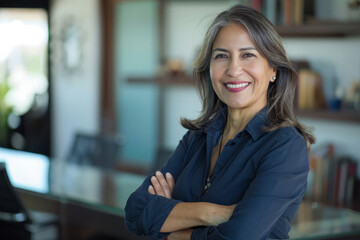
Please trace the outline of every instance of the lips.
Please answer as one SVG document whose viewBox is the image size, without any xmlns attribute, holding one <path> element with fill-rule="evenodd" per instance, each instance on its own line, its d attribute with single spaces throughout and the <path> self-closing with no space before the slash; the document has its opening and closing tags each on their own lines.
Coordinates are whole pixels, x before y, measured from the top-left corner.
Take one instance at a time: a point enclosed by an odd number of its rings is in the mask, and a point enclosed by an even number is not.
<svg viewBox="0 0 360 240">
<path fill-rule="evenodd" d="M 224 84 L 225 87 L 228 91 L 233 92 L 238 92 L 242 91 L 247 88 L 250 84 L 250 82 L 238 81 L 236 82 L 228 82 Z"/>
</svg>

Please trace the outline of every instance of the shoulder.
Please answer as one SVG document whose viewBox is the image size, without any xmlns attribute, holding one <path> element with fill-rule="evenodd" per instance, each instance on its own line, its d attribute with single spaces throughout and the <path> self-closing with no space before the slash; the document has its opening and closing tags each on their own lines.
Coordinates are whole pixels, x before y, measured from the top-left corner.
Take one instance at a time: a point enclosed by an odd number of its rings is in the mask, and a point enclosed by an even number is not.
<svg viewBox="0 0 360 240">
<path fill-rule="evenodd" d="M 275 130 L 268 132 L 264 135 L 265 145 L 264 143 L 263 153 L 268 153 L 273 151 L 282 152 L 290 154 L 296 152 L 297 154 L 301 153 L 301 155 L 307 155 L 308 153 L 306 142 L 304 137 L 297 131 L 295 127 L 282 127 Z"/>
<path fill-rule="evenodd" d="M 295 127 L 283 127 L 267 132 L 266 133 L 264 137 L 269 139 L 272 143 L 279 142 L 296 141 L 294 142 L 303 143 L 306 145 L 306 143 L 304 138 L 298 131 Z"/>
<path fill-rule="evenodd" d="M 204 137 L 206 133 L 202 130 L 188 130 L 183 137 L 181 142 L 186 145 L 188 146 L 199 141 L 204 138 Z"/>
<path fill-rule="evenodd" d="M 263 136 L 265 141 L 261 148 L 257 159 L 255 159 L 254 164 L 258 169 L 275 171 L 280 172 L 284 171 L 290 173 L 307 172 L 309 169 L 309 155 L 304 137 L 293 127 L 283 127 L 267 133 Z"/>
<path fill-rule="evenodd" d="M 281 128 L 274 130 L 274 134 L 277 136 L 288 139 L 293 139 L 304 140 L 305 142 L 304 138 L 300 133 L 295 127 L 281 127 Z"/>
</svg>

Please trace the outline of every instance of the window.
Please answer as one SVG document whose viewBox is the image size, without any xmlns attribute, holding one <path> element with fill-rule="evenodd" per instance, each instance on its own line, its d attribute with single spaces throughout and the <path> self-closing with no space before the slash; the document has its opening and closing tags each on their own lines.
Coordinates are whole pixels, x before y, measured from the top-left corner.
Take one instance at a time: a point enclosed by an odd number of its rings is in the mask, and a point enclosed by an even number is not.
<svg viewBox="0 0 360 240">
<path fill-rule="evenodd" d="M 10 148 L 49 155 L 50 151 L 50 116 L 49 112 L 50 106 L 48 62 L 49 29 L 48 22 L 48 14 L 45 8 L 19 8 L 0 8 L 0 30 L 1 34 L 0 43 L 0 129 L 0 146 Z"/>
</svg>

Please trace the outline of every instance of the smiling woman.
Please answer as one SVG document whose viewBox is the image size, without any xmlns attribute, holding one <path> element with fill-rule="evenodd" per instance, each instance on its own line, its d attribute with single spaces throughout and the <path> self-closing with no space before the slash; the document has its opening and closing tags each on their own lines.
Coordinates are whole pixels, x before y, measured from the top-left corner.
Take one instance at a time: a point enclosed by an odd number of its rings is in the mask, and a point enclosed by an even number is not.
<svg viewBox="0 0 360 240">
<path fill-rule="evenodd" d="M 213 52 L 210 65 L 210 76 L 214 90 L 221 101 L 226 104 L 231 111 L 241 110 L 241 114 L 251 116 L 258 112 L 267 105 L 267 91 L 270 82 L 275 81 L 271 78 L 276 76 L 276 69 L 270 66 L 266 59 L 257 51 L 246 29 L 240 25 L 232 24 L 222 28 L 219 32 L 213 44 Z"/>
<path fill-rule="evenodd" d="M 193 73 L 202 101 L 202 112 L 196 120 L 182 119 L 182 125 L 189 130 L 185 135 L 165 166 L 148 178 L 144 182 L 129 198 L 126 207 L 126 226 L 135 233 L 149 235 L 154 238 L 181 239 L 266 239 L 270 238 L 285 239 L 289 237 L 290 224 L 296 213 L 306 189 L 307 174 L 309 170 L 308 153 L 310 145 L 315 139 L 311 132 L 298 122 L 293 112 L 293 105 L 296 75 L 288 60 L 279 36 L 269 21 L 260 13 L 248 7 L 237 5 L 219 14 L 209 28 L 195 63 Z"/>
</svg>

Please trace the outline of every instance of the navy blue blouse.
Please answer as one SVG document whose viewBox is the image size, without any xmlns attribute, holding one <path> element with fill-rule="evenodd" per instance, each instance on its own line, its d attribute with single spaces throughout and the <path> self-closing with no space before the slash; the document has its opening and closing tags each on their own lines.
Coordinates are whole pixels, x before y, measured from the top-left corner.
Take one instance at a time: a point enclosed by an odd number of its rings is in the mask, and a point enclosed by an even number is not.
<svg viewBox="0 0 360 240">
<path fill-rule="evenodd" d="M 287 239 L 290 228 L 290 224 L 296 213 L 305 191 L 309 166 L 307 146 L 302 135 L 293 127 L 285 127 L 267 133 L 262 129 L 266 124 L 266 107 L 248 123 L 245 129 L 237 134 L 234 139 L 228 141 L 216 162 L 210 181 L 210 186 L 204 193 L 203 191 L 209 171 L 212 151 L 218 143 L 226 122 L 227 110 L 222 111 L 204 131 L 188 131 L 183 138 L 165 166 L 160 170 L 164 174 L 169 171 L 174 177 L 176 183 L 172 195 L 172 199 L 149 194 L 147 189 L 150 184 L 150 175 L 143 183 L 128 199 L 125 210 L 127 228 L 138 235 L 148 235 L 158 240 L 167 235 L 159 232 L 165 220 L 175 205 L 179 202 L 209 202 L 224 205 L 237 204 L 232 216 L 229 221 L 217 226 L 205 227 L 196 227 L 191 237 L 192 240 L 251 239 L 255 240 L 260 239 L 274 238 Z"/>
</svg>

